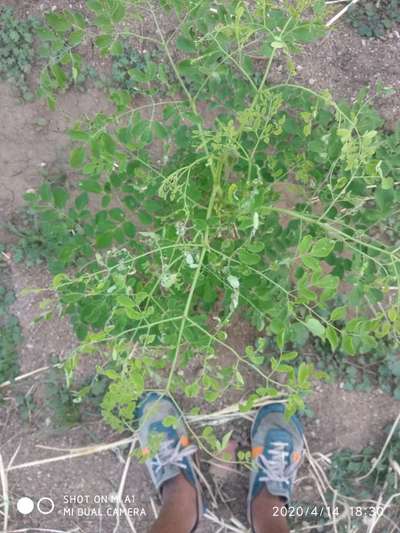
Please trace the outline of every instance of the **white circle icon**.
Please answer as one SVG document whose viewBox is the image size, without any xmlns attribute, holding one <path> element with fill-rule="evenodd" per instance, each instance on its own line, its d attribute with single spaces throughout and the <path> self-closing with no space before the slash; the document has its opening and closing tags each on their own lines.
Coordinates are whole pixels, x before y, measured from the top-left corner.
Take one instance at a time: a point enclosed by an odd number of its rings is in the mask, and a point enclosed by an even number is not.
<svg viewBox="0 0 400 533">
<path fill-rule="evenodd" d="M 21 514 L 26 515 L 30 514 L 33 511 L 34 507 L 34 503 L 32 499 L 28 497 L 21 497 L 17 502 L 17 509 Z"/>
<path fill-rule="evenodd" d="M 51 498 L 45 497 L 43 497 L 38 500 L 37 504 L 37 508 L 40 513 L 45 515 L 49 514 L 53 511 L 55 506 L 54 502 Z M 44 503 L 44 509 L 41 507 Z"/>
</svg>

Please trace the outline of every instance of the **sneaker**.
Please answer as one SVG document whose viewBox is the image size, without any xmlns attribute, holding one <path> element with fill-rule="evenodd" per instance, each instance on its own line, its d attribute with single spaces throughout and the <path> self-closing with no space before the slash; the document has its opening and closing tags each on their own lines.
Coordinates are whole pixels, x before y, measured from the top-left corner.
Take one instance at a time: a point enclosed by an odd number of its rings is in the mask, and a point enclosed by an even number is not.
<svg viewBox="0 0 400 533">
<path fill-rule="evenodd" d="M 284 418 L 285 406 L 281 403 L 274 403 L 260 408 L 253 423 L 251 430 L 251 443 L 253 463 L 253 468 L 251 473 L 247 509 L 249 522 L 252 526 L 251 511 L 251 505 L 253 500 L 259 493 L 264 486 L 271 495 L 280 497 L 286 504 L 290 501 L 297 472 L 302 460 L 304 451 L 303 428 L 301 423 L 297 416 L 293 416 L 290 420 Z"/>
<path fill-rule="evenodd" d="M 162 490 L 164 483 L 182 473 L 187 480 L 195 489 L 197 497 L 197 517 L 193 532 L 196 528 L 203 510 L 200 485 L 194 468 L 195 456 L 198 448 L 189 442 L 187 429 L 181 415 L 172 401 L 168 396 L 151 392 L 144 395 L 138 406 L 136 415 L 139 421 L 138 435 L 142 453 L 152 480 L 162 500 Z M 176 427 L 163 425 L 163 420 L 170 416 L 175 417 L 177 421 Z M 151 448 L 156 441 L 156 454 L 151 454 Z"/>
</svg>

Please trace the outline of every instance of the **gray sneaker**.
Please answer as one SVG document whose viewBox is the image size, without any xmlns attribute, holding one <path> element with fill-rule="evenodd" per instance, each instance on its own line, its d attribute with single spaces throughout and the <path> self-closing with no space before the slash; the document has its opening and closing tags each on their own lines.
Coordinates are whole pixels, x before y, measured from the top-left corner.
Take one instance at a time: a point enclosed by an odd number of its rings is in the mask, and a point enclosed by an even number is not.
<svg viewBox="0 0 400 533">
<path fill-rule="evenodd" d="M 193 532 L 196 528 L 203 510 L 200 485 L 194 468 L 195 454 L 197 450 L 196 446 L 189 443 L 188 432 L 185 424 L 177 408 L 168 396 L 150 392 L 143 396 L 138 406 L 136 414 L 139 421 L 138 435 L 144 460 L 154 484 L 162 499 L 162 490 L 164 483 L 182 473 L 190 484 L 195 488 L 197 497 L 197 517 Z M 176 427 L 163 425 L 163 420 L 167 417 L 173 417 L 177 420 Z"/>
<path fill-rule="evenodd" d="M 302 460 L 304 451 L 303 428 L 298 416 L 293 416 L 289 421 L 284 418 L 285 406 L 281 403 L 274 403 L 260 408 L 253 423 L 251 430 L 251 441 L 253 464 L 253 468 L 251 473 L 247 507 L 249 522 L 252 526 L 251 507 L 252 501 L 259 493 L 264 486 L 270 494 L 281 497 L 287 504 L 290 500 L 297 472 Z"/>
</svg>

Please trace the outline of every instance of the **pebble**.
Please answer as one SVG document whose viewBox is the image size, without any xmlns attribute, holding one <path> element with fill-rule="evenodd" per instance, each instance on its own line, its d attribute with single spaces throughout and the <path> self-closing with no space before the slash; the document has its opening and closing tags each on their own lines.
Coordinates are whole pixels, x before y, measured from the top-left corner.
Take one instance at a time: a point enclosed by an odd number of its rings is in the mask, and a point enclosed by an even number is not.
<svg viewBox="0 0 400 533">
<path fill-rule="evenodd" d="M 316 82 L 316 80 L 312 78 L 309 80 L 310 85 L 314 85 Z"/>
</svg>

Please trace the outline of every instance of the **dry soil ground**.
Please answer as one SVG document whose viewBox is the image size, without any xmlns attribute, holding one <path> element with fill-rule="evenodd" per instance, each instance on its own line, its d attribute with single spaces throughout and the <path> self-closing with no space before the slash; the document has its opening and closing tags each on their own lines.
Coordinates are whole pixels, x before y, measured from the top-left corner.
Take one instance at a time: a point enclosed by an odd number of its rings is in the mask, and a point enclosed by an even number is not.
<svg viewBox="0 0 400 533">
<path fill-rule="evenodd" d="M 42 372 L 19 387 L 19 394 L 32 393 L 38 405 L 29 421 L 22 421 L 16 406 L 15 395 L 5 388 L 6 403 L 0 407 L 0 451 L 6 465 L 13 459 L 14 469 L 10 471 L 8 482 L 11 501 L 9 530 L 38 531 L 40 527 L 49 530 L 126 533 L 132 530 L 123 517 L 116 529 L 116 517 L 106 515 L 115 509 L 112 503 L 97 503 L 97 497 L 106 497 L 117 492 L 126 463 L 127 449 L 117 448 L 83 457 L 17 468 L 25 463 L 63 454 L 38 447 L 43 446 L 66 449 L 112 442 L 121 438 L 90 414 L 77 426 L 67 431 L 54 430 L 49 420 L 49 405 L 43 403 Z M 91 88 L 84 93 L 71 91 L 60 97 L 56 112 L 50 112 L 43 102 L 22 103 L 11 86 L 1 83 L 0 88 L 0 221 L 7 224 L 23 206 L 22 193 L 41 184 L 44 169 L 51 174 L 67 171 L 68 141 L 64 130 L 83 114 L 90 115 L 108 106 L 104 94 Z M 400 117 L 400 40 L 397 33 L 391 33 L 385 39 L 364 41 L 346 26 L 341 24 L 321 42 L 308 48 L 296 61 L 299 79 L 316 88 L 329 88 L 336 97 L 354 98 L 360 88 L 380 80 L 387 86 L 397 89 L 396 95 L 377 101 L 390 129 Z M 382 442 L 382 428 L 397 416 L 400 410 L 400 404 L 378 390 L 372 393 L 346 392 L 337 385 L 320 385 L 308 401 L 316 415 L 306 425 L 311 451 L 327 453 L 340 447 L 350 447 L 357 450 L 369 444 Z M 33 320 L 38 313 L 38 303 L 43 296 L 37 294 L 23 295 L 25 287 L 47 287 L 51 278 L 43 267 L 29 268 L 25 265 L 14 263 L 11 256 L 10 263 L 13 284 L 18 297 L 12 309 L 21 322 L 24 338 L 21 350 L 21 374 L 48 365 L 52 356 L 64 357 L 76 342 L 67 321 L 60 319 L 34 325 Z M 156 500 L 154 491 L 143 467 L 132 459 L 127 475 L 124 493 L 128 497 L 126 505 L 132 514 L 132 521 L 139 533 L 144 532 L 153 515 L 151 499 Z M 232 473 L 226 480 L 226 492 L 235 498 L 225 506 L 225 517 L 231 512 L 243 519 L 246 488 L 246 480 Z M 16 501 L 22 496 L 32 497 L 35 501 L 43 497 L 51 498 L 56 506 L 48 515 L 36 511 L 25 517 L 16 511 Z M 20 1 L 7 3 L 16 5 L 21 14 L 64 4 L 58 0 L 38 2 Z M 313 485 L 305 482 L 299 489 L 302 496 L 312 500 L 315 493 Z M 10 242 L 15 238 L 0 225 L 0 242 Z M 93 509 L 97 516 L 79 516 L 79 508 Z M 216 531 L 217 527 L 204 522 L 200 531 Z M 81 505 L 70 498 L 83 497 Z M 70 2 L 75 8 L 84 2 Z M 42 504 L 45 512 L 48 501 Z"/>
</svg>

